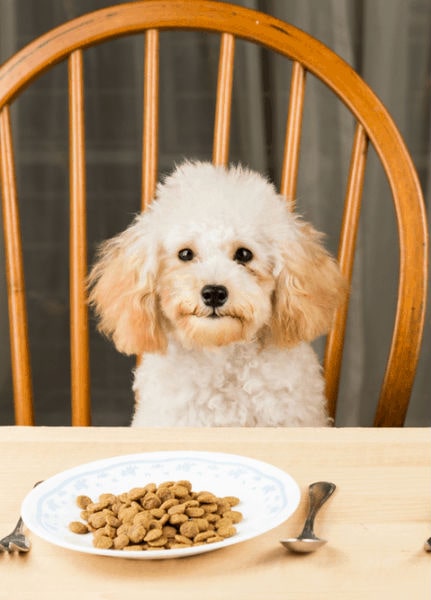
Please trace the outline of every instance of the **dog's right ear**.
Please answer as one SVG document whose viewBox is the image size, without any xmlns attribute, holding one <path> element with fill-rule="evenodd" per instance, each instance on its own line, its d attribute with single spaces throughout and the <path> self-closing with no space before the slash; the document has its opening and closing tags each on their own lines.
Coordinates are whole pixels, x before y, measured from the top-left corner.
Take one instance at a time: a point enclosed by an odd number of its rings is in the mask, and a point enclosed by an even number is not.
<svg viewBox="0 0 431 600">
<path fill-rule="evenodd" d="M 130 227 L 120 234 L 102 244 L 99 249 L 97 260 L 88 278 L 89 292 L 89 303 L 94 309 L 99 320 L 98 325 L 99 330 L 112 340 L 119 351 L 129 355 L 140 355 L 145 352 L 160 352 L 165 350 L 167 341 L 161 325 L 161 317 L 155 285 L 158 261 L 157 250 L 149 241 L 143 225 L 143 217 L 141 214 Z"/>
</svg>

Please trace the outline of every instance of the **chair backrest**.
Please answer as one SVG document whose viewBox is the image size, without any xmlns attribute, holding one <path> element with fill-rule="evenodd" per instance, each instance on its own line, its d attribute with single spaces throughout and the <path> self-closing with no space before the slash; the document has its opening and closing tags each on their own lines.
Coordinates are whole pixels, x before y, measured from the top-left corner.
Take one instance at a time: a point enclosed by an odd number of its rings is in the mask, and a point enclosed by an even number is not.
<svg viewBox="0 0 431 600">
<path fill-rule="evenodd" d="M 325 46 L 299 29 L 268 15 L 244 8 L 210 0 L 145 0 L 103 9 L 70 21 L 35 40 L 6 62 L 0 69 L 0 155 L 11 346 L 16 424 L 33 424 L 32 391 L 21 242 L 10 113 L 10 105 L 29 83 L 56 63 L 67 59 L 69 72 L 70 198 L 70 268 L 72 425 L 88 425 L 90 421 L 88 351 L 88 332 L 85 281 L 87 271 L 86 256 L 86 213 L 83 66 L 83 54 L 88 47 L 117 37 L 145 32 L 144 96 L 142 155 L 142 208 L 152 200 L 158 173 L 159 31 L 176 29 L 201 30 L 220 33 L 220 51 L 212 160 L 221 166 L 228 162 L 232 85 L 234 74 L 235 40 L 239 38 L 255 43 L 284 56 L 293 63 L 280 192 L 292 201 L 295 197 L 307 72 L 312 73 L 332 90 L 350 110 L 356 121 L 356 131 L 352 143 L 350 169 L 345 197 L 345 209 L 340 236 L 339 261 L 347 280 L 351 279 L 368 147 L 372 145 L 384 168 L 393 197 L 400 241 L 400 265 L 397 306 L 391 346 L 381 390 L 375 421 L 375 426 L 399 426 L 404 423 L 418 358 L 423 326 L 427 275 L 427 230 L 423 199 L 414 167 L 400 134 L 382 103 L 351 67 Z M 335 415 L 348 303 L 338 309 L 334 326 L 327 339 L 325 358 L 327 393 L 331 413 Z"/>
</svg>

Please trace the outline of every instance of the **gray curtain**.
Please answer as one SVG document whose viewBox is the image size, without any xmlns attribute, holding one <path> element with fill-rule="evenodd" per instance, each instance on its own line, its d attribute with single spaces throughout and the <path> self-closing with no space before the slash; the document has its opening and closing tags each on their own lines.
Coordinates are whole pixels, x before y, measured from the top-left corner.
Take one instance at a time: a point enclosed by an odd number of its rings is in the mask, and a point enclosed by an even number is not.
<svg viewBox="0 0 431 600">
<path fill-rule="evenodd" d="M 13 116 L 16 127 L 17 169 L 23 221 L 29 315 L 38 424 L 67 424 L 69 419 L 68 340 L 68 275 L 65 267 L 68 249 L 67 75 L 65 65 L 57 66 L 34 84 L 15 106 Z M 238 4 L 262 10 L 297 26 L 318 38 L 350 63 L 372 87 L 389 109 L 408 145 L 420 177 L 428 207 L 431 173 L 430 141 L 431 3 L 427 0 L 238 0 Z M 136 36 L 90 49 L 85 54 L 86 82 L 89 230 L 89 261 L 97 243 L 125 228 L 139 209 L 143 36 Z M 337 425 L 370 425 L 387 354 L 394 309 L 391 299 L 397 284 L 397 233 L 388 187 L 380 166 L 371 151 L 367 174 L 343 369 Z M 161 35 L 160 172 L 168 171 L 182 157 L 210 159 L 218 51 L 218 36 L 174 32 Z M 315 79 L 308 77 L 298 190 L 298 210 L 327 235 L 328 248 L 336 252 L 354 123 L 344 106 Z M 239 42 L 237 50 L 231 146 L 231 158 L 266 173 L 278 184 L 291 71 L 286 60 L 262 51 L 245 42 Z M 2 62 L 33 38 L 68 19 L 111 4 L 104 0 L 0 0 L 0 58 Z M 124 425 L 129 423 L 133 400 L 130 388 L 133 360 L 121 356 L 93 330 L 91 336 L 93 421 L 95 425 Z M 431 322 L 428 314 L 421 361 L 406 424 L 416 426 L 431 425 Z M 0 424 L 12 423 L 4 272 L 0 274 Z"/>
</svg>

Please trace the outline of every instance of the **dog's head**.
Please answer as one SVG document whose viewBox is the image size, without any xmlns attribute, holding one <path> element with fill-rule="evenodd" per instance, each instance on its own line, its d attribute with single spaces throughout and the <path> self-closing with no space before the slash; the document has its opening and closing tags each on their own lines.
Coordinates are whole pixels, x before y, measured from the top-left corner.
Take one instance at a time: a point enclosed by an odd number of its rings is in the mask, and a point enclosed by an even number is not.
<svg viewBox="0 0 431 600">
<path fill-rule="evenodd" d="M 119 350 L 128 354 L 163 351 L 171 334 L 186 347 L 213 347 L 256 339 L 281 346 L 292 346 L 301 341 L 309 341 L 329 330 L 336 307 L 346 288 L 337 264 L 322 246 L 320 236 L 311 226 L 289 211 L 284 198 L 276 194 L 274 187 L 258 174 L 239 167 L 215 167 L 208 163 L 184 163 L 158 187 L 156 197 L 148 210 L 138 216 L 127 230 L 102 245 L 95 265 L 90 275 L 90 300 L 99 318 L 99 330 L 111 337 Z"/>
</svg>

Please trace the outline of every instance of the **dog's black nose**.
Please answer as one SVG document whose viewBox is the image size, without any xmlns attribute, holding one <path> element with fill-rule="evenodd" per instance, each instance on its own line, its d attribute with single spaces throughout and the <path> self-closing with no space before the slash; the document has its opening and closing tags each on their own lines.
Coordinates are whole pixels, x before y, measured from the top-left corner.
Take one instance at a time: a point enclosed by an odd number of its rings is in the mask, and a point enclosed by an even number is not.
<svg viewBox="0 0 431 600">
<path fill-rule="evenodd" d="M 202 288 L 201 293 L 202 298 L 205 305 L 209 306 L 214 308 L 222 306 L 226 301 L 228 297 L 228 291 L 226 287 L 221 285 L 207 285 Z"/>
</svg>

